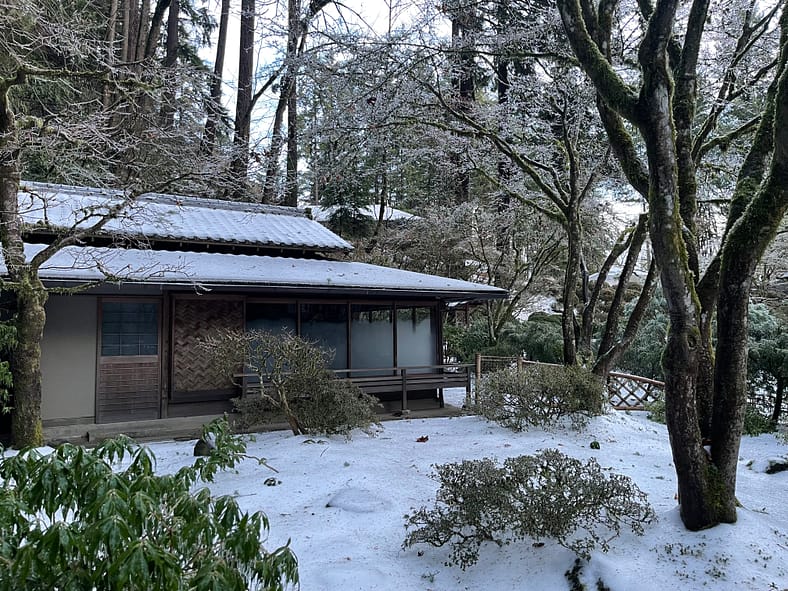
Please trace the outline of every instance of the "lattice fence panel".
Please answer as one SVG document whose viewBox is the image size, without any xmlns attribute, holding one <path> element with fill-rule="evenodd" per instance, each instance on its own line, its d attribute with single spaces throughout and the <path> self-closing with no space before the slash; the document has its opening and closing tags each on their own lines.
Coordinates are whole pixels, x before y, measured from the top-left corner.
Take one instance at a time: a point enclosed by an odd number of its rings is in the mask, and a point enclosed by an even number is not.
<svg viewBox="0 0 788 591">
<path fill-rule="evenodd" d="M 611 404 L 615 409 L 642 410 L 647 404 L 656 400 L 664 391 L 664 383 L 646 378 L 619 373 L 611 372 L 608 377 L 607 387 Z"/>
<path fill-rule="evenodd" d="M 233 387 L 231 376 L 223 374 L 209 351 L 200 346 L 201 340 L 221 329 L 243 330 L 244 315 L 243 302 L 239 300 L 222 300 L 205 298 L 176 300 L 174 309 L 172 346 L 173 352 L 173 390 L 177 392 L 187 392 L 228 389 Z"/>
</svg>

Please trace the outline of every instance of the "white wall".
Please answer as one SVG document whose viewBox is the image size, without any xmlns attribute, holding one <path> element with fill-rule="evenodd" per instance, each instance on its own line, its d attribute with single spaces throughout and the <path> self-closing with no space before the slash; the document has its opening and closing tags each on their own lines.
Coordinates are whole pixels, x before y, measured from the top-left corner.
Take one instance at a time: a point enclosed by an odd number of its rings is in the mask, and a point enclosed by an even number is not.
<svg viewBox="0 0 788 591">
<path fill-rule="evenodd" d="M 47 318 L 42 346 L 42 420 L 49 420 L 95 417 L 95 391 L 97 348 L 97 300 L 96 296 L 78 295 L 68 296 L 52 295 L 46 305 Z"/>
</svg>

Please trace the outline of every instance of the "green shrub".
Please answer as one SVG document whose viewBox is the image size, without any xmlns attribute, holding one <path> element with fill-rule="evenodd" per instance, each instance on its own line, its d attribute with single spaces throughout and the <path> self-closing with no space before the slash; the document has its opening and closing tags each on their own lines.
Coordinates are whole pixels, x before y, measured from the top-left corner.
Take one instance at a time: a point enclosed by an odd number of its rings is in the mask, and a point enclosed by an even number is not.
<svg viewBox="0 0 788 591">
<path fill-rule="evenodd" d="M 446 344 L 446 350 L 447 356 L 457 358 L 458 362 L 472 363 L 477 353 L 485 355 L 500 356 L 516 356 L 520 354 L 520 350 L 517 344 L 508 339 L 505 334 L 500 336 L 497 342 L 492 342 L 486 322 L 482 320 L 475 320 L 467 326 L 455 325 L 445 325 L 443 337 Z"/>
<path fill-rule="evenodd" d="M 661 363 L 662 356 L 667 340 L 667 334 L 669 323 L 666 304 L 659 288 L 650 301 L 648 308 L 638 330 L 635 338 L 616 364 L 620 371 L 657 380 L 664 380 L 664 375 Z M 625 316 L 628 317 L 632 312 L 635 305 L 634 301 L 625 306 Z"/>
<path fill-rule="evenodd" d="M 490 541 L 500 546 L 530 537 L 537 542 L 547 538 L 587 559 L 596 547 L 606 552 L 610 543 L 626 526 L 639 535 L 643 533 L 643 524 L 652 522 L 656 517 L 644 494 L 628 477 L 607 473 L 593 458 L 585 463 L 551 449 L 532 456 L 509 457 L 501 467 L 488 458 L 436 466 L 437 479 L 440 484 L 434 508 L 422 507 L 406 517 L 407 534 L 402 547 L 425 543 L 439 548 L 449 543 L 452 551 L 446 565 L 458 564 L 463 569 L 477 562 L 479 549 L 484 542 Z"/>
<path fill-rule="evenodd" d="M 517 343 L 519 352 L 530 360 L 548 363 L 561 363 L 563 359 L 563 339 L 560 315 L 538 312 L 531 315 L 527 321 L 520 324 L 519 328 L 511 333 L 511 339 Z"/>
<path fill-rule="evenodd" d="M 657 423 L 666 424 L 666 410 L 664 394 L 661 394 L 651 401 L 645 404 L 645 409 L 648 413 L 647 418 Z"/>
<path fill-rule="evenodd" d="M 763 414 L 753 406 L 748 404 L 745 409 L 743 428 L 744 434 L 751 436 L 756 436 L 767 433 L 771 433 L 776 431 L 776 425 L 771 421 L 770 417 Z"/>
<path fill-rule="evenodd" d="M 264 513 L 245 514 L 231 496 L 213 497 L 207 488 L 195 489 L 196 484 L 213 481 L 217 470 L 234 467 L 246 451 L 243 441 L 230 434 L 226 422 L 213 422 L 203 435 L 216 443 L 210 455 L 170 475 L 154 474 L 155 458 L 149 449 L 134 444 L 127 438 L 112 439 L 91 450 L 66 444 L 46 455 L 32 448 L 13 456 L 0 458 L 0 590 L 57 589 L 69 590 L 120 589 L 135 591 L 171 591 L 190 589 L 252 589 L 281 590 L 298 579 L 296 558 L 287 545 L 268 553 L 260 541 L 269 526 Z"/>
<path fill-rule="evenodd" d="M 483 376 L 478 385 L 476 411 L 483 416 L 508 428 L 519 431 L 532 426 L 544 427 L 552 425 L 565 416 L 571 416 L 575 427 L 583 426 L 589 416 L 601 414 L 606 400 L 606 392 L 603 382 L 588 370 L 575 366 L 560 366 L 540 364 L 526 364 L 522 369 L 512 368 L 503 369 Z"/>
</svg>

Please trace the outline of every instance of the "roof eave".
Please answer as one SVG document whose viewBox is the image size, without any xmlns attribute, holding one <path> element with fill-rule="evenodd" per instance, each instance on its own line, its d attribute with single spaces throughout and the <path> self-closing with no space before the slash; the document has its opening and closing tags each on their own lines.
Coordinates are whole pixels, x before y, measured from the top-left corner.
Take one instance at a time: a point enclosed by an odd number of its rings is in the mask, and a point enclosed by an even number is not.
<svg viewBox="0 0 788 591">
<path fill-rule="evenodd" d="M 425 299 L 449 302 L 480 302 L 507 298 L 509 294 L 504 290 L 495 291 L 451 290 L 425 290 L 362 286 L 292 285 L 243 282 L 189 281 L 163 281 L 149 280 L 143 281 L 125 280 L 121 282 L 102 282 L 107 285 L 154 286 L 166 291 L 178 290 L 186 288 L 204 292 L 216 289 L 250 292 L 266 292 L 273 295 L 286 293 L 296 295 L 324 295 L 360 297 Z M 47 287 L 66 287 L 82 284 L 101 285 L 102 283 L 88 278 L 60 279 L 42 278 Z"/>
</svg>

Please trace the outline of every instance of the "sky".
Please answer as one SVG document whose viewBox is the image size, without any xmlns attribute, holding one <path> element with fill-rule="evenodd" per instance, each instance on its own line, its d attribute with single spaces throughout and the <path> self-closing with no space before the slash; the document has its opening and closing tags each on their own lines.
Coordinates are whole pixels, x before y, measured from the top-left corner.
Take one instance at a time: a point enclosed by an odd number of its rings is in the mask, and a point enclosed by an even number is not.
<svg viewBox="0 0 788 591">
<path fill-rule="evenodd" d="M 773 435 L 743 438 L 740 456 L 737 495 L 743 506 L 738 511 L 738 522 L 695 533 L 686 531 L 680 520 L 676 498 L 676 479 L 665 426 L 648 420 L 645 412 L 609 411 L 578 432 L 564 427 L 515 433 L 475 416 L 387 421 L 374 437 L 356 430 L 350 442 L 341 437 L 297 437 L 286 431 L 258 434 L 248 448 L 249 455 L 263 457 L 279 471 L 275 475 L 250 459 L 239 466 L 236 473 L 221 473 L 211 488 L 215 494 L 232 494 L 246 511 L 264 511 L 270 520 L 269 549 L 289 542 L 298 558 L 303 591 L 565 591 L 570 587 L 564 573 L 573 566 L 575 555 L 546 538 L 542 546 L 529 539 L 502 547 L 488 542 L 482 547 L 478 563 L 465 569 L 445 565 L 450 549 L 419 546 L 403 549 L 405 514 L 421 506 L 433 507 L 437 487 L 433 465 L 488 456 L 497 460 L 553 448 L 580 459 L 594 458 L 607 470 L 630 477 L 646 493 L 658 519 L 640 536 L 627 532 L 612 541 L 608 552 L 594 551 L 581 570 L 581 581 L 594 590 L 600 577 L 611 591 L 662 591 L 666 589 L 732 591 L 788 591 L 788 502 L 788 471 L 771 475 L 764 473 L 770 459 L 788 460 L 788 445 Z M 151 443 L 161 472 L 170 472 L 193 460 L 191 441 Z M 452 390 L 446 394 L 448 403 L 461 404 L 464 390 Z M 262 481 L 274 475 L 275 486 L 265 486 Z M 599 441 L 599 449 L 591 449 L 590 442 Z"/>
</svg>

